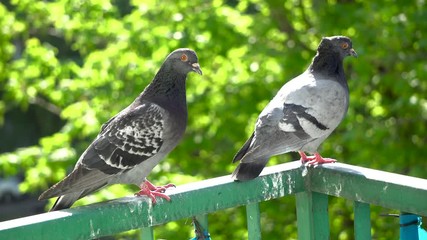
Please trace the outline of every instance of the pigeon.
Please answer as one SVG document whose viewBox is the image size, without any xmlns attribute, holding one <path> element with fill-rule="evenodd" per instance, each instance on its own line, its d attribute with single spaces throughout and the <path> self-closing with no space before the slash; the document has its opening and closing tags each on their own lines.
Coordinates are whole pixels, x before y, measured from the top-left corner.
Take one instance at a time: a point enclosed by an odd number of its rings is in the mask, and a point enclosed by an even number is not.
<svg viewBox="0 0 427 240">
<path fill-rule="evenodd" d="M 336 159 L 324 158 L 317 152 L 317 148 L 333 131 L 343 119 L 348 109 L 349 101 L 349 91 L 343 68 L 343 59 L 347 56 L 358 56 L 353 48 L 350 38 L 344 36 L 322 37 L 316 54 L 308 68 L 300 75 L 286 83 L 260 114 L 255 125 L 255 130 L 235 156 L 232 162 L 241 161 L 231 176 L 237 181 L 244 181 L 253 179 L 259 176 L 271 156 L 292 152 L 299 152 L 302 164 L 313 165 L 334 162 Z M 307 156 L 304 152 L 314 153 L 314 156 Z"/>
<path fill-rule="evenodd" d="M 140 186 L 140 191 L 134 195 L 145 195 L 151 198 L 152 202 L 156 204 L 156 196 L 170 201 L 169 195 L 164 194 L 166 188 L 175 186 L 171 183 L 162 187 L 156 187 L 145 178 L 163 158 L 177 146 L 184 134 L 187 123 L 187 110 L 185 85 L 188 72 L 194 72 L 203 75 L 196 54 L 192 49 L 181 48 L 174 51 L 168 55 L 152 81 L 134 101 L 102 126 L 99 134 L 80 157 L 72 172 L 62 180 L 41 194 L 39 200 L 48 199 L 54 197 L 58 197 L 51 211 L 65 209 L 71 207 L 75 201 L 106 186 L 114 184 L 134 184 Z"/>
</svg>

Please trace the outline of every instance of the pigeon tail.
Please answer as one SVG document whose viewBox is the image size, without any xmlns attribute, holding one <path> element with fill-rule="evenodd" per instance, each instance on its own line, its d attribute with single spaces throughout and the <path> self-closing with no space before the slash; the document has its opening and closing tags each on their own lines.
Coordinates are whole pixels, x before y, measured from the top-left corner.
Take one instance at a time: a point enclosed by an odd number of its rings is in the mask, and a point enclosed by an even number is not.
<svg viewBox="0 0 427 240">
<path fill-rule="evenodd" d="M 239 151 L 234 157 L 232 161 L 233 163 L 242 159 L 248 151 L 253 139 L 254 135 L 254 133 L 252 133 L 251 137 L 248 139 Z"/>
<path fill-rule="evenodd" d="M 66 209 L 70 208 L 74 203 L 76 201 L 80 198 L 81 193 L 73 193 L 69 194 L 58 197 L 51 209 L 48 211 L 54 211 Z"/>
<path fill-rule="evenodd" d="M 71 207 L 76 201 L 100 189 L 106 186 L 108 182 L 105 182 L 101 183 L 85 189 L 81 191 L 68 193 L 60 196 L 57 199 L 50 211 L 54 211 L 58 210 L 67 209 Z"/>
<path fill-rule="evenodd" d="M 82 167 L 78 167 L 66 177 L 58 183 L 53 186 L 44 192 L 39 196 L 39 200 L 48 199 L 54 197 L 58 197 L 75 193 L 80 193 L 81 197 L 82 197 L 107 185 L 108 180 L 111 176 L 107 175 L 100 171 L 96 170 L 92 170 Z"/>
<path fill-rule="evenodd" d="M 236 169 L 235 170 L 232 175 L 232 178 L 237 181 L 246 181 L 251 180 L 259 176 L 262 171 L 266 165 L 269 159 L 268 156 L 267 158 L 257 159 L 253 161 L 249 162 L 240 162 Z"/>
</svg>

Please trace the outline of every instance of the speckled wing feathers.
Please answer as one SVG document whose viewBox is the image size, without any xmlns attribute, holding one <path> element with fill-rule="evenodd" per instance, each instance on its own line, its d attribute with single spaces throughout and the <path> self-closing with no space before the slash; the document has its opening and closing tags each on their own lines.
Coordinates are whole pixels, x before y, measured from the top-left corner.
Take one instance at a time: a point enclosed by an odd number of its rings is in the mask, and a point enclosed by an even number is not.
<svg viewBox="0 0 427 240">
<path fill-rule="evenodd" d="M 99 136 L 99 140 L 94 143 L 95 150 L 106 164 L 113 168 L 125 170 L 130 169 L 156 154 L 159 150 L 163 143 L 163 130 L 164 124 L 162 114 L 163 110 L 157 105 L 150 103 L 145 103 L 132 110 L 127 114 L 118 117 L 107 126 L 104 132 Z M 91 163 L 84 160 L 81 162 L 89 168 L 91 167 Z"/>
<path fill-rule="evenodd" d="M 82 155 L 74 171 L 63 180 L 41 195 L 42 200 L 43 199 L 75 192 L 86 190 L 90 188 L 97 189 L 108 184 L 110 178 L 117 174 L 123 173 L 153 156 L 158 152 L 163 142 L 162 138 L 163 134 L 163 109 L 155 104 L 149 103 L 145 103 L 131 110 L 126 109 L 120 113 L 105 125 L 97 138 Z"/>
<path fill-rule="evenodd" d="M 116 148 L 110 156 L 107 150 L 106 154 L 95 145 L 95 149 L 99 152 L 100 156 L 106 163 L 112 167 L 118 168 L 123 170 L 132 168 L 136 165 L 156 154 L 162 145 L 163 141 L 163 126 L 162 109 L 157 105 L 150 103 L 145 103 L 132 110 L 127 114 L 115 121 L 111 127 L 106 132 L 103 137 L 105 138 Z"/>
</svg>

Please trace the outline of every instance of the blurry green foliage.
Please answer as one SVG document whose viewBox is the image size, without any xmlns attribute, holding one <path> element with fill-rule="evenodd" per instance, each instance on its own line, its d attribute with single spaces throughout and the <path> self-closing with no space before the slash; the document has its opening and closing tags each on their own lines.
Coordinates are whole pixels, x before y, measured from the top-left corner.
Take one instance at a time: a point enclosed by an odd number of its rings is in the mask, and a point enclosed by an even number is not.
<svg viewBox="0 0 427 240">
<path fill-rule="evenodd" d="M 232 157 L 249 135 L 258 114 L 286 81 L 302 72 L 308 65 L 322 36 L 346 35 L 352 38 L 354 47 L 359 54 L 359 59 L 346 59 L 345 67 L 351 93 L 351 105 L 346 119 L 322 147 L 321 153 L 351 164 L 420 177 L 427 178 L 426 143 L 427 137 L 427 9 L 425 1 L 382 0 L 378 1 L 344 0 L 292 0 L 283 2 L 278 0 L 173 1 L 135 0 L 90 1 L 72 0 L 38 1 L 24 0 L 1 1 L 0 9 L 0 124 L 4 124 L 7 114 L 16 109 L 25 112 L 33 106 L 41 107 L 46 113 L 57 117 L 61 127 L 52 133 L 40 138 L 35 145 L 22 147 L 0 155 L 0 172 L 7 175 L 23 172 L 26 176 L 21 190 L 39 192 L 62 178 L 71 169 L 78 158 L 98 132 L 102 124 L 130 103 L 151 80 L 168 53 L 177 47 L 190 47 L 197 51 L 204 74 L 202 77 L 190 73 L 187 83 L 189 114 L 188 128 L 183 142 L 148 176 L 157 184 L 172 182 L 178 184 L 229 174 L 236 166 L 231 164 Z M 264 239 L 297 239 L 294 197 L 286 197 L 261 204 L 263 233 Z M 237 208 L 210 215 L 210 233 L 216 239 L 247 239 L 244 208 Z M 331 197 L 331 239 L 353 239 L 351 203 Z M 378 216 L 390 209 L 373 208 L 372 219 L 374 239 L 393 239 L 397 234 L 399 222 Z M 156 228 L 156 237 L 164 239 L 186 239 L 192 235 L 190 218 Z M 131 194 L 135 188 L 117 185 L 80 200 L 76 205 L 116 198 Z M 270 165 L 297 159 L 295 155 L 287 154 L 271 159 Z M 32 123 L 41 128 L 53 124 L 42 117 Z M 26 134 L 25 129 L 12 137 L 19 140 Z M 0 146 L 10 140 L 1 137 Z"/>
</svg>

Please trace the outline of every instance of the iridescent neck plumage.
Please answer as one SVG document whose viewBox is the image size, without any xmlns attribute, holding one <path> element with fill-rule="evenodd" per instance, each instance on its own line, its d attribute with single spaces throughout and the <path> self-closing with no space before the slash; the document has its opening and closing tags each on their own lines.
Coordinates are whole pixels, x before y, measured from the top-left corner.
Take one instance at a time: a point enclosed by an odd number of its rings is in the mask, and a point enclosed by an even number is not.
<svg viewBox="0 0 427 240">
<path fill-rule="evenodd" d="M 343 64 L 343 60 L 338 53 L 332 52 L 318 52 L 314 58 L 310 66 L 309 67 L 309 71 L 314 75 L 319 75 L 324 78 L 328 78 L 336 80 L 346 88 L 348 88 L 346 78 L 344 73 Z"/>
<path fill-rule="evenodd" d="M 170 107 L 174 106 L 182 108 L 186 108 L 186 80 L 187 74 L 179 73 L 164 65 L 163 65 L 156 75 L 153 80 L 145 89 L 138 98 L 140 101 L 145 100 L 156 103 L 163 107 Z"/>
</svg>

